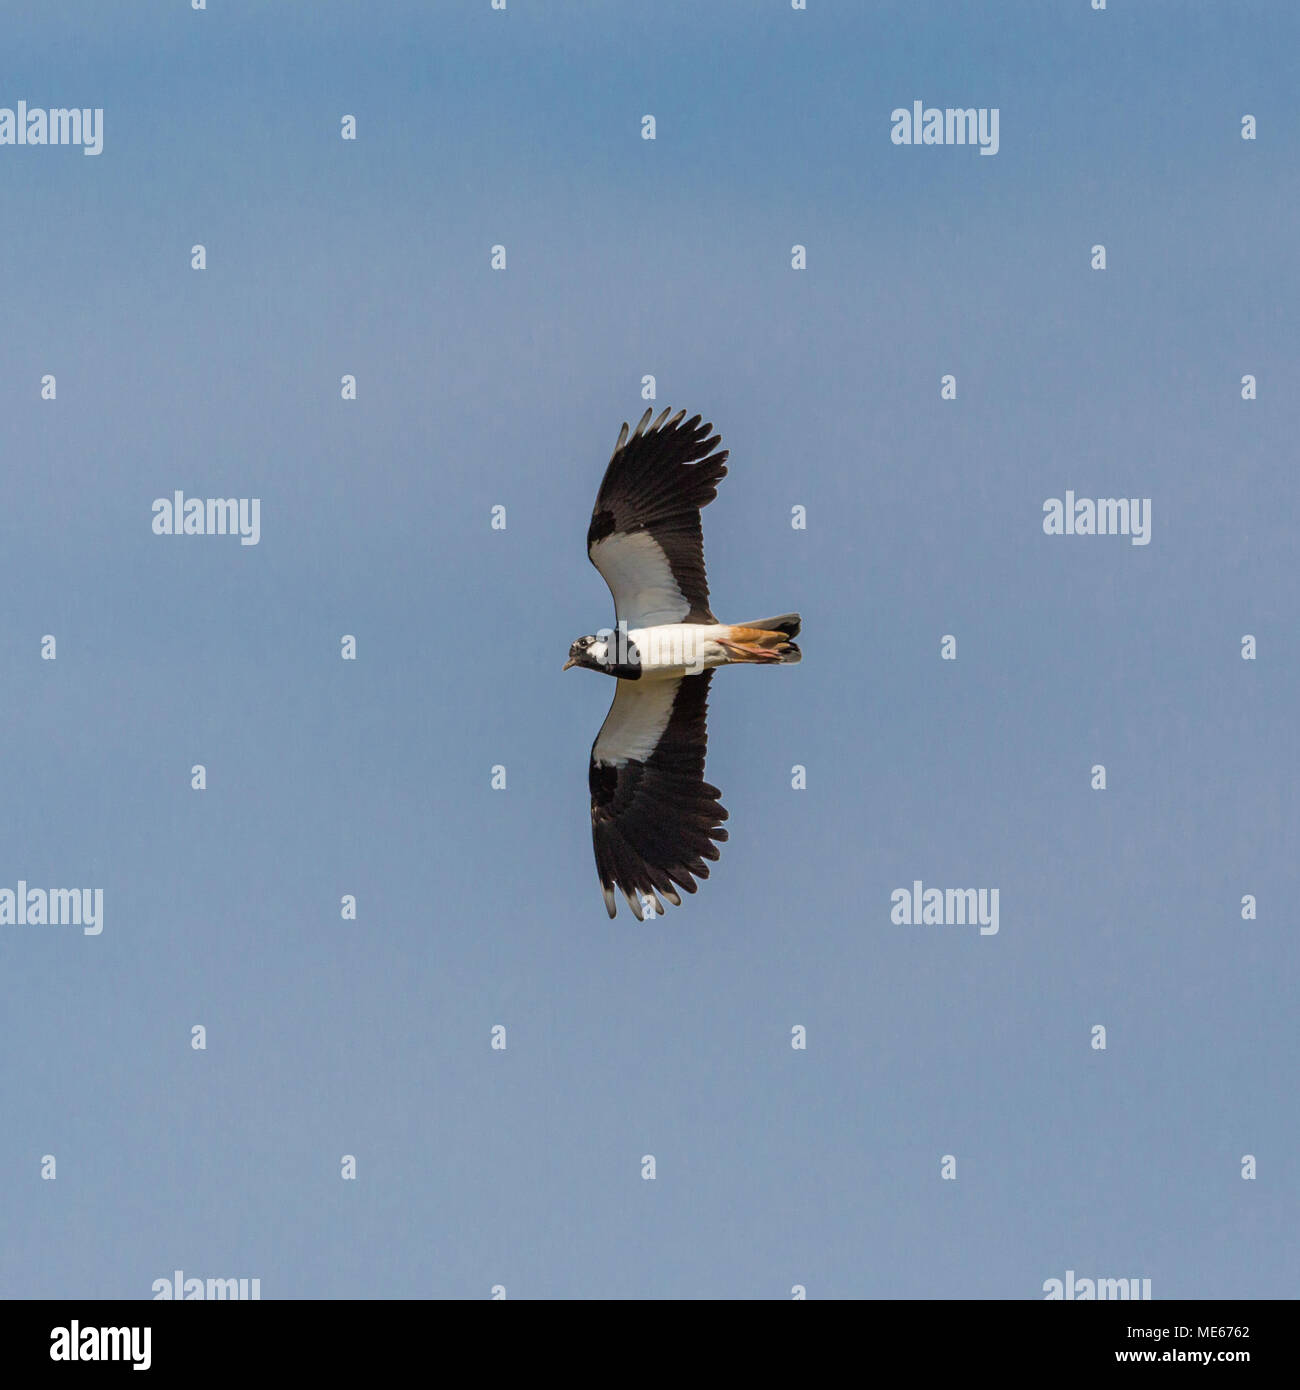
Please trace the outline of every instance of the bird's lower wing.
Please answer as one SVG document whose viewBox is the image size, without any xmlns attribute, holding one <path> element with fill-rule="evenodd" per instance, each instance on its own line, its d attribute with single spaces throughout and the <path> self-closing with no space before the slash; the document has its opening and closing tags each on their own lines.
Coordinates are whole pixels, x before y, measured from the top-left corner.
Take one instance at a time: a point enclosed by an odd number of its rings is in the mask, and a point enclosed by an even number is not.
<svg viewBox="0 0 1300 1390">
<path fill-rule="evenodd" d="M 674 679 L 620 680 L 613 704 L 592 749 L 589 774 L 594 854 L 606 907 L 611 919 L 617 912 L 615 889 L 621 890 L 638 920 L 651 909 L 659 916 L 665 911 L 659 893 L 676 907 L 681 901 L 677 888 L 694 893 L 697 879 L 709 876 L 708 862 L 719 859 L 717 844 L 725 841 L 727 813 L 718 801 L 721 792 L 703 777 L 707 742 L 707 703 L 711 672 Z"/>
</svg>

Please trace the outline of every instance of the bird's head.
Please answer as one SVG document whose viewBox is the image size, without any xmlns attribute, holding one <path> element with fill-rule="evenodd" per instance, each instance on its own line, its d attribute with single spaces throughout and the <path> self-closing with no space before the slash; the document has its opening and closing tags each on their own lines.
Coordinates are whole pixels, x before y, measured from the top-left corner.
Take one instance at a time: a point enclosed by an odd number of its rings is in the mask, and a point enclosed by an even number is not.
<svg viewBox="0 0 1300 1390">
<path fill-rule="evenodd" d="M 607 639 L 596 635 L 582 637 L 573 642 L 569 651 L 569 657 L 562 669 L 566 670 L 574 666 L 585 667 L 606 673 L 610 665 Z"/>
</svg>

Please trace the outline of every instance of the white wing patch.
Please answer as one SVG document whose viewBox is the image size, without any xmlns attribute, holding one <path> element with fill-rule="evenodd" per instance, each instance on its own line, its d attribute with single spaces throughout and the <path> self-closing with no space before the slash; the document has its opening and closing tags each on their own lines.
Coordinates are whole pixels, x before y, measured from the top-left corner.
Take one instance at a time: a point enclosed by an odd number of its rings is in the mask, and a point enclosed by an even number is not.
<svg viewBox="0 0 1300 1390">
<path fill-rule="evenodd" d="M 595 543 L 590 550 L 590 558 L 606 581 L 614 597 L 616 619 L 626 621 L 629 629 L 681 622 L 690 611 L 690 606 L 674 578 L 665 552 L 648 532 L 612 534 Z"/>
<path fill-rule="evenodd" d="M 630 761 L 645 762 L 651 756 L 670 720 L 674 701 L 681 683 L 680 679 L 642 679 L 633 681 L 619 680 L 615 698 L 593 748 L 593 759 L 600 764 L 621 767 Z"/>
</svg>

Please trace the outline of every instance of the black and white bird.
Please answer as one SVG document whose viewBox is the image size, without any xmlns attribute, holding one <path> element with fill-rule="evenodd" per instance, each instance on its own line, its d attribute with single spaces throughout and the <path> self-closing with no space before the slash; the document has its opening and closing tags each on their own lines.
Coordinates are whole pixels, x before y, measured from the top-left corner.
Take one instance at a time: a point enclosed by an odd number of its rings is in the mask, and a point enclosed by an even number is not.
<svg viewBox="0 0 1300 1390">
<path fill-rule="evenodd" d="M 664 914 L 661 897 L 679 907 L 678 888 L 693 893 L 727 838 L 719 790 L 704 780 L 707 705 L 712 669 L 729 663 L 790 664 L 800 661 L 798 613 L 733 625 L 720 623 L 710 609 L 700 512 L 714 497 L 728 457 L 709 423 L 664 410 L 652 424 L 649 409 L 632 432 L 624 422 L 597 496 L 587 537 L 588 555 L 612 591 L 617 626 L 573 642 L 564 669 L 579 665 L 617 678 L 614 701 L 591 750 L 589 774 L 593 843 L 598 876 L 609 917 L 617 913 L 615 889 L 621 890 L 636 918 Z"/>
</svg>

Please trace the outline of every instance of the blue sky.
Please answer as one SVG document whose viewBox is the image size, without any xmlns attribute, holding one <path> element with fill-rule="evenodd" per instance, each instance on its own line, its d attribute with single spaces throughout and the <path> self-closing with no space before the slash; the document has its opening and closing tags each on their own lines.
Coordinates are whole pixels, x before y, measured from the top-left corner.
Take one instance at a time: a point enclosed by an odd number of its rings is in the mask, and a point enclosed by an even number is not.
<svg viewBox="0 0 1300 1390">
<path fill-rule="evenodd" d="M 1 1295 L 143 1297 L 170 1273 L 256 1277 L 269 1297 L 726 1297 L 1037 1297 L 1054 1276 L 1150 1277 L 1154 1298 L 1296 1296 L 1296 640 L 1294 406 L 1300 16 L 1290 4 L 831 4 L 431 4 L 211 5 L 204 14 L 180 4 L 11 6 L 0 105 L 103 107 L 104 151 L 0 147 L 7 217 L 0 380 L 7 443 L 0 513 L 1 883 L 103 888 L 105 931 L 3 925 Z M 731 841 L 702 891 L 660 922 L 607 921 L 590 857 L 586 755 L 613 692 L 597 675 L 559 671 L 570 641 L 611 621 L 609 596 L 582 549 L 600 471 L 650 372 L 662 405 L 712 418 L 732 459 L 705 526 L 715 611 L 728 620 L 800 609 L 803 665 L 715 677 L 708 768 L 731 813 Z M 999 153 L 890 143 L 890 111 L 914 102 L 999 108 Z M 261 542 L 153 535 L 151 502 L 172 493 L 261 498 Z M 1065 494 L 1152 498 L 1152 542 L 1043 535 L 1042 502 Z M 891 923 L 890 893 L 913 883 L 1000 890 L 1000 932 Z"/>
</svg>

